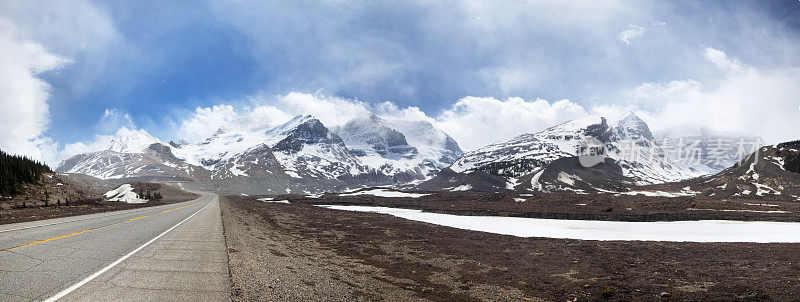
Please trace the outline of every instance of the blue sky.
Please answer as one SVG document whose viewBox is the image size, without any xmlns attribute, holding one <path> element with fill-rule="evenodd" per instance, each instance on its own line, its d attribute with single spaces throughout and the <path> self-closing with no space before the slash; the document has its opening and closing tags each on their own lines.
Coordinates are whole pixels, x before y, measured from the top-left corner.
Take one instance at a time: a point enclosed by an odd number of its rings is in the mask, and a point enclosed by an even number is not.
<svg viewBox="0 0 800 302">
<path fill-rule="evenodd" d="M 294 92 L 374 104 L 389 101 L 400 108 L 416 107 L 428 117 L 456 128 L 453 116 L 472 110 L 497 111 L 491 107 L 476 107 L 459 101 L 469 97 L 500 99 L 500 106 L 511 106 L 510 97 L 531 103 L 541 98 L 551 104 L 564 99 L 590 113 L 637 110 L 658 126 L 671 126 L 677 109 L 664 105 L 673 101 L 702 102 L 691 98 L 723 98 L 713 103 L 747 106 L 748 102 L 724 99 L 744 93 L 723 89 L 740 86 L 737 81 L 766 83 L 751 89 L 781 90 L 773 96 L 779 121 L 789 121 L 800 116 L 797 94 L 786 83 L 800 83 L 797 70 L 800 64 L 800 2 L 793 0 L 759 1 L 616 1 L 559 3 L 550 1 L 72 1 L 60 2 L 0 1 L 0 23 L 11 46 L 2 50 L 13 64 L 21 64 L 22 75 L 8 74 L 12 78 L 30 78 L 34 91 L 49 93 L 21 115 L 31 114 L 35 122 L 19 136 L 0 138 L 0 148 L 11 149 L 15 139 L 26 139 L 40 151 L 47 147 L 57 151 L 72 142 L 91 140 L 97 133 L 110 133 L 120 126 L 133 125 L 164 139 L 181 139 L 180 127 L 201 109 L 217 105 L 230 105 L 240 112 L 259 105 L 269 105 Z M 25 46 L 15 50 L 11 44 L 38 44 L 37 58 L 28 61 L 13 59 L 25 55 Z M 25 93 L 6 88 L 9 97 L 3 106 L 26 102 Z M 732 128 L 728 130 L 772 133 L 773 129 Z M 716 125 L 723 125 L 742 116 L 720 116 Z M 532 131 L 543 126 L 532 119 L 530 127 L 513 131 Z M 710 115 L 726 107 L 702 106 Z M 559 118 L 543 118 L 549 123 Z"/>
</svg>

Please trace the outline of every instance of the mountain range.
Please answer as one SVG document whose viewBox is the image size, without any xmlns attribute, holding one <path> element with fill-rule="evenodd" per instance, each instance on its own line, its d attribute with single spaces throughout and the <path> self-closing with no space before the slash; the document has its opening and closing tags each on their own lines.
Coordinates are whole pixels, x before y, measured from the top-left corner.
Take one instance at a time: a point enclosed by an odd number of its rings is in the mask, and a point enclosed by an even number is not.
<svg viewBox="0 0 800 302">
<path fill-rule="evenodd" d="M 427 121 L 411 121 L 366 112 L 341 125 L 327 126 L 311 115 L 300 115 L 275 127 L 245 129 L 228 126 L 218 129 L 213 135 L 196 143 L 162 141 L 143 130 L 120 129 L 105 145 L 92 152 L 76 155 L 62 162 L 55 171 L 61 173 L 80 173 L 104 179 L 134 179 L 183 181 L 190 186 L 205 189 L 230 190 L 251 194 L 286 193 L 307 193 L 344 190 L 368 186 L 391 185 L 413 186 L 422 190 L 462 190 L 559 192 L 619 191 L 622 187 L 650 185 L 678 181 L 715 173 L 729 166 L 729 162 L 709 164 L 678 162 L 665 155 L 670 152 L 659 144 L 687 131 L 670 131 L 653 134 L 645 122 L 631 112 L 612 126 L 605 117 L 591 116 L 566 122 L 535 133 L 525 134 L 464 153 L 453 138 Z M 587 142 L 601 146 L 605 155 L 588 170 L 582 161 Z M 707 148 L 720 137 L 730 141 L 740 137 L 700 131 L 692 134 Z"/>
<path fill-rule="evenodd" d="M 136 179 L 185 181 L 202 188 L 217 189 L 235 189 L 246 192 L 312 192 L 338 190 L 367 186 L 419 182 L 432 178 L 440 170 L 452 164 L 463 152 L 453 138 L 426 121 L 407 121 L 381 117 L 370 113 L 355 118 L 343 125 L 329 128 L 313 116 L 301 115 L 275 127 L 259 129 L 220 128 L 211 136 L 197 143 L 164 142 L 141 130 L 120 129 L 107 144 L 95 151 L 76 155 L 63 161 L 55 171 L 61 173 L 80 173 L 104 179 Z"/>
</svg>

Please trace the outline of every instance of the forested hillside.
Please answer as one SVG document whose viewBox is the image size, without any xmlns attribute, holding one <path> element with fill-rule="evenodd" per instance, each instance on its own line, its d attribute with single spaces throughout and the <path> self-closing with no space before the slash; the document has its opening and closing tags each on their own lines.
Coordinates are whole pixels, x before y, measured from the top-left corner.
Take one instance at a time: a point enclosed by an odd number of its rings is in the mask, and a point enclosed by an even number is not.
<svg viewBox="0 0 800 302">
<path fill-rule="evenodd" d="M 51 173 L 52 171 L 48 166 L 37 161 L 32 160 L 22 156 L 10 155 L 0 149 L 0 196 L 6 196 L 20 193 L 23 184 L 36 182 L 40 180 L 43 173 Z"/>
</svg>

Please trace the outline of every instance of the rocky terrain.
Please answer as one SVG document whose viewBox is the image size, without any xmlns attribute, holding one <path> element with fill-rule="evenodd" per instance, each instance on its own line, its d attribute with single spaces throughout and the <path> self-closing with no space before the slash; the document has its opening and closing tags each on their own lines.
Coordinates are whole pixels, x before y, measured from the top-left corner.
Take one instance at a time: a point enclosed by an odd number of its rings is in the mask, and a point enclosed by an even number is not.
<svg viewBox="0 0 800 302">
<path fill-rule="evenodd" d="M 102 200 L 101 195 L 115 186 L 112 183 L 89 176 L 77 174 L 69 174 L 45 173 L 39 182 L 24 185 L 23 193 L 12 196 L 4 197 L 0 206 L 5 210 L 30 207 L 32 208 L 44 206 L 59 205 L 64 205 L 87 202 L 97 201 Z"/>
<path fill-rule="evenodd" d="M 158 193 L 163 197 L 159 200 L 154 200 L 141 204 L 129 204 L 122 202 L 110 202 L 104 200 L 103 194 L 119 186 L 120 182 L 104 180 L 81 174 L 69 174 L 50 173 L 43 175 L 41 182 L 25 185 L 24 193 L 0 198 L 0 224 L 21 222 L 87 214 L 159 205 L 195 199 L 198 195 L 165 184 L 155 183 L 131 182 L 136 190 L 142 189 L 148 190 L 153 194 Z"/>
</svg>

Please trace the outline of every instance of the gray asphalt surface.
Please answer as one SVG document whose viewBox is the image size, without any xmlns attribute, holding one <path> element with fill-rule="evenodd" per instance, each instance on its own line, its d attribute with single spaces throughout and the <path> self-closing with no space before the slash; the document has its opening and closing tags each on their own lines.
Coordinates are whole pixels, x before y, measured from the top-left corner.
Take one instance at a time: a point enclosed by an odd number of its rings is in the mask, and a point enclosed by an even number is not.
<svg viewBox="0 0 800 302">
<path fill-rule="evenodd" d="M 204 193 L 201 198 L 192 201 L 155 207 L 4 225 L 0 226 L 0 301 L 39 301 L 57 296 L 64 301 L 80 300 L 103 301 L 134 300 L 228 300 L 230 287 L 224 238 L 221 222 L 218 196 Z"/>
</svg>

